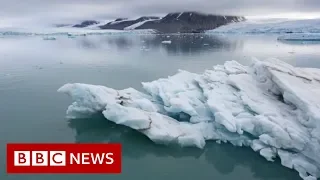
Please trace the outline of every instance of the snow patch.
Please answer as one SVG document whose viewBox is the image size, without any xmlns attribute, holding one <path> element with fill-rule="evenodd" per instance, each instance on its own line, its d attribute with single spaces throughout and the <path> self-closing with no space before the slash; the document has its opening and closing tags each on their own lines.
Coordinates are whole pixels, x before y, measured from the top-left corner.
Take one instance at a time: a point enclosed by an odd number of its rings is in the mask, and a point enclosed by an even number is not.
<svg viewBox="0 0 320 180">
<path fill-rule="evenodd" d="M 180 19 L 179 18 L 183 13 L 182 11 L 177 17 L 176 19 Z"/>
<path fill-rule="evenodd" d="M 138 27 L 139 27 L 145 23 L 150 21 L 154 21 L 154 19 L 150 19 L 148 20 L 142 21 L 134 24 L 123 29 L 126 30 L 133 30 L 137 28 Z"/>
</svg>

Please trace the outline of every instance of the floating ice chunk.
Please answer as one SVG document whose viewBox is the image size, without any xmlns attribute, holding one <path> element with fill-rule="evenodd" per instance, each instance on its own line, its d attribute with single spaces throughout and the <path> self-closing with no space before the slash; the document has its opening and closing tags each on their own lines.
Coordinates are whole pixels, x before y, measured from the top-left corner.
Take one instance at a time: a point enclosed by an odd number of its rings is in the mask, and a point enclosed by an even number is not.
<svg viewBox="0 0 320 180">
<path fill-rule="evenodd" d="M 236 146 L 246 146 L 250 147 L 271 162 L 277 155 L 281 160 L 282 165 L 296 170 L 302 178 L 306 180 L 320 178 L 320 70 L 314 69 L 297 68 L 276 59 L 269 59 L 262 61 L 255 59 L 250 66 L 244 66 L 234 61 L 227 62 L 223 65 L 217 65 L 210 70 L 206 70 L 202 75 L 180 70 L 176 75 L 150 82 L 143 83 L 144 93 L 131 88 L 123 90 L 115 90 L 107 87 L 81 84 L 66 84 L 57 91 L 71 95 L 74 102 L 68 108 L 67 115 L 73 117 L 84 114 L 102 112 L 106 119 L 132 128 L 144 134 L 156 143 L 167 144 L 175 143 L 184 146 L 195 146 L 203 149 L 206 140 L 212 140 L 218 142 L 229 142 Z"/>
<path fill-rule="evenodd" d="M 60 88 L 58 92 L 66 93 L 71 96 L 75 102 L 71 105 L 69 107 L 67 111 L 68 117 L 73 118 L 82 117 L 83 114 L 91 114 L 99 112 L 102 112 L 107 119 L 116 123 L 117 124 L 121 124 L 132 128 L 141 132 L 147 136 L 153 141 L 157 143 L 166 144 L 174 143 L 179 144 L 182 146 L 195 146 L 201 148 L 203 148 L 205 144 L 205 139 L 202 133 L 197 127 L 193 127 L 192 124 L 180 122 L 166 115 L 158 113 L 163 111 L 156 103 L 152 103 L 149 99 L 152 97 L 143 94 L 131 88 L 119 91 L 101 86 L 96 86 L 77 83 L 79 84 L 67 84 Z"/>
<path fill-rule="evenodd" d="M 167 41 L 162 41 L 162 44 L 171 44 L 173 42 L 170 40 L 165 40 Z"/>
</svg>

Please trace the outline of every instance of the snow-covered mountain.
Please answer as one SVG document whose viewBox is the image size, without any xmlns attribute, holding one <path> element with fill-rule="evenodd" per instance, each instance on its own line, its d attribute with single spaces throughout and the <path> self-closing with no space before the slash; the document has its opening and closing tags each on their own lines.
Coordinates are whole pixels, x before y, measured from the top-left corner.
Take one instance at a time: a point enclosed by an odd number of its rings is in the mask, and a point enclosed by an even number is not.
<svg viewBox="0 0 320 180">
<path fill-rule="evenodd" d="M 135 19 L 119 18 L 113 21 L 103 24 L 97 21 L 91 20 L 87 20 L 73 26 L 73 27 L 84 28 L 97 27 L 97 23 L 100 29 L 128 30 L 141 29 L 153 29 L 159 32 L 164 33 L 182 33 L 203 32 L 207 30 L 215 29 L 220 26 L 228 24 L 234 22 L 240 22 L 245 20 L 245 17 L 235 16 L 226 16 L 205 14 L 197 12 L 181 12 L 177 13 L 170 13 L 163 17 L 145 16 Z"/>
<path fill-rule="evenodd" d="M 155 29 L 161 32 L 172 33 L 178 32 L 183 33 L 199 32 L 203 32 L 206 30 L 214 29 L 220 26 L 228 24 L 234 22 L 239 22 L 245 20 L 245 17 L 233 16 L 226 16 L 214 15 L 204 14 L 196 12 L 183 12 L 181 13 L 171 13 L 167 15 L 158 21 L 149 21 L 138 27 L 135 29 Z"/>
</svg>

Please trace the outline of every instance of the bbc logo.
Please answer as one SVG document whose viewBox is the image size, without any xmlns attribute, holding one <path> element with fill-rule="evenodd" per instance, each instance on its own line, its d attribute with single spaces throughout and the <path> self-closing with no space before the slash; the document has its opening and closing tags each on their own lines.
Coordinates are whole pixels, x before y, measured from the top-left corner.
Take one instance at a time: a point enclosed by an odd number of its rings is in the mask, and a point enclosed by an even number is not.
<svg viewBox="0 0 320 180">
<path fill-rule="evenodd" d="M 14 151 L 14 166 L 66 166 L 66 152 L 64 151 Z"/>
<path fill-rule="evenodd" d="M 109 144 L 105 143 L 101 144 L 94 143 L 86 144 L 64 143 L 15 143 L 7 143 L 6 170 L 8 174 L 35 173 L 41 174 L 48 173 L 90 173 L 118 174 L 121 173 L 121 144 Z"/>
</svg>

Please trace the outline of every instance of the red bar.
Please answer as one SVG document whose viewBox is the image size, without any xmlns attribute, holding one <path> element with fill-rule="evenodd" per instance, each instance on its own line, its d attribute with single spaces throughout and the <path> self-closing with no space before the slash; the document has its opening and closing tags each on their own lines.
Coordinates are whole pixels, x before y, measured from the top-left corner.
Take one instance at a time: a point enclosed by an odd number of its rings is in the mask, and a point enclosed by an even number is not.
<svg viewBox="0 0 320 180">
<path fill-rule="evenodd" d="M 121 173 L 122 168 L 121 164 L 122 159 L 121 144 L 7 144 L 7 173 L 11 174 L 22 173 L 42 173 L 40 174 L 49 173 L 93 173 L 116 174 Z"/>
</svg>

